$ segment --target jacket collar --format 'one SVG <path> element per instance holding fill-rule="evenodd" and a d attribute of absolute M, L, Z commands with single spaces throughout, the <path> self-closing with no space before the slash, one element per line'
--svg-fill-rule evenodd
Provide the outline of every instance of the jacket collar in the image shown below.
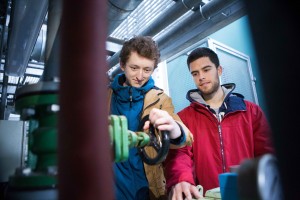
<path fill-rule="evenodd" d="M 154 81 L 151 76 L 150 78 L 143 86 L 139 88 L 130 86 L 123 86 L 123 84 L 125 81 L 126 80 L 125 75 L 124 73 L 117 75 L 114 80 L 111 84 L 110 87 L 114 92 L 117 98 L 125 102 L 125 101 L 134 100 L 138 100 L 143 99 L 145 95 L 150 89 L 154 87 Z"/>
<path fill-rule="evenodd" d="M 236 87 L 234 83 L 227 83 L 229 84 L 225 84 L 221 85 L 223 92 L 224 90 L 225 96 L 225 97 L 223 102 L 220 108 L 219 112 L 226 112 L 224 113 L 232 112 L 236 110 L 246 110 L 246 106 L 244 100 L 244 96 L 238 93 L 235 93 L 233 92 L 235 88 Z M 205 101 L 202 96 L 201 93 L 198 89 L 188 90 L 186 97 L 191 103 L 199 103 L 199 104 L 209 108 L 209 106 Z"/>
<path fill-rule="evenodd" d="M 202 104 L 207 105 L 207 104 L 203 98 L 200 91 L 197 89 L 192 89 L 194 90 L 189 90 L 186 95 L 187 100 L 191 101 L 189 102 L 193 102 L 195 101 Z M 221 86 L 222 89 L 225 94 L 225 96 L 224 100 L 229 97 L 232 92 L 235 88 L 235 84 L 233 83 L 228 83 L 230 84 L 225 84 Z"/>

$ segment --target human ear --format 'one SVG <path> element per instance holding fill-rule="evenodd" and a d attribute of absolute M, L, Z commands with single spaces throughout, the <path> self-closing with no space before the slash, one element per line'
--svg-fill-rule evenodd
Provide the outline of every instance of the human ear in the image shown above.
<path fill-rule="evenodd" d="M 222 75 L 223 69 L 221 65 L 219 65 L 217 69 L 218 73 L 218 76 L 221 76 Z"/>

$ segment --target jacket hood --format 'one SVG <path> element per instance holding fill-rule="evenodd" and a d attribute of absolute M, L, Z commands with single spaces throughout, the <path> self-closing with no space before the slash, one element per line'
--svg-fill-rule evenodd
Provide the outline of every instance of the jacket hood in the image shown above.
<path fill-rule="evenodd" d="M 186 99 L 190 101 L 191 102 L 196 102 L 207 105 L 206 104 L 205 100 L 203 98 L 199 89 L 191 89 L 193 90 L 189 90 L 186 95 Z M 234 83 L 227 83 L 229 84 L 225 84 L 221 85 L 221 87 L 225 94 L 225 99 L 229 97 L 232 93 L 236 86 Z M 233 94 L 238 95 L 242 97 L 244 97 L 240 94 L 236 93 Z"/>
<path fill-rule="evenodd" d="M 235 85 L 234 83 L 227 83 L 229 84 L 225 84 L 221 85 L 223 92 L 224 90 L 225 96 L 224 100 L 219 110 L 221 112 L 227 113 L 232 112 L 238 110 L 245 110 L 246 108 L 246 106 L 244 100 L 244 96 L 238 93 L 234 93 Z M 188 90 L 186 97 L 190 102 L 194 104 L 196 102 L 201 104 L 205 106 L 205 107 L 209 107 L 208 105 L 203 98 L 200 91 L 198 89 Z"/>
<path fill-rule="evenodd" d="M 154 80 L 150 77 L 149 81 L 145 83 L 142 87 L 138 88 L 130 86 L 122 86 L 126 79 L 124 73 L 123 73 L 116 76 L 114 80 L 111 84 L 110 87 L 113 91 L 110 108 L 110 114 L 119 115 L 124 115 L 127 119 L 131 119 L 128 122 L 128 126 L 129 130 L 136 131 L 138 130 L 140 119 L 140 115 L 143 109 L 145 95 L 154 85 Z"/>
<path fill-rule="evenodd" d="M 154 87 L 154 81 L 152 77 L 141 87 L 140 88 L 129 86 L 123 86 L 123 84 L 126 80 L 125 74 L 123 73 L 117 75 L 111 84 L 110 87 L 114 92 L 114 94 L 118 96 L 118 99 L 122 101 L 129 101 L 129 98 L 132 98 L 133 101 L 143 99 L 145 94 L 152 88 Z"/>

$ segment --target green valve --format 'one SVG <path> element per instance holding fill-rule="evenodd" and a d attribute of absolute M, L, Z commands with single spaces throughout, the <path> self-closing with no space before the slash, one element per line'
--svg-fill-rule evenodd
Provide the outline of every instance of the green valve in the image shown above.
<path fill-rule="evenodd" d="M 129 146 L 128 131 L 127 118 L 124 116 L 119 116 L 121 127 L 121 152 L 122 156 L 121 157 L 121 161 L 126 161 L 128 159 L 129 155 Z"/>
<path fill-rule="evenodd" d="M 143 147 L 150 143 L 150 138 L 146 133 L 142 132 L 135 133 L 135 132 L 128 130 L 128 126 L 127 119 L 125 116 L 110 115 L 109 120 L 110 123 L 109 128 L 110 136 L 111 138 L 114 151 L 114 158 L 115 162 L 120 162 L 125 161 L 128 159 L 129 155 L 129 148 L 138 147 Z"/>
<path fill-rule="evenodd" d="M 150 139 L 149 135 L 144 132 L 137 132 L 138 138 L 137 148 L 138 147 L 143 147 L 147 145 L 148 143 L 149 145 Z"/>

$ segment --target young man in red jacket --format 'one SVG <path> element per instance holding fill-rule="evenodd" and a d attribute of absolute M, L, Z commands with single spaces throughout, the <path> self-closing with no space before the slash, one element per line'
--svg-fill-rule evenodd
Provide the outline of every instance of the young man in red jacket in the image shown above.
<path fill-rule="evenodd" d="M 239 165 L 243 159 L 257 157 L 267 153 L 273 153 L 274 151 L 270 137 L 271 135 L 270 128 L 263 112 L 259 106 L 251 102 L 244 100 L 242 95 L 233 92 L 236 84 L 226 84 L 221 86 L 219 81 L 222 71 L 217 54 L 209 48 L 203 47 L 196 49 L 189 54 L 187 61 L 188 68 L 198 89 L 188 91 L 187 99 L 192 103 L 178 113 L 181 119 L 194 135 L 194 142 L 192 147 L 186 147 L 175 150 L 170 150 L 165 164 L 166 170 L 167 188 L 173 200 L 178 199 L 183 199 L 183 193 L 188 200 L 194 197 L 199 198 L 198 190 L 194 185 L 203 185 L 204 191 L 219 187 L 218 175 L 225 172 L 229 172 L 230 166 Z"/>

